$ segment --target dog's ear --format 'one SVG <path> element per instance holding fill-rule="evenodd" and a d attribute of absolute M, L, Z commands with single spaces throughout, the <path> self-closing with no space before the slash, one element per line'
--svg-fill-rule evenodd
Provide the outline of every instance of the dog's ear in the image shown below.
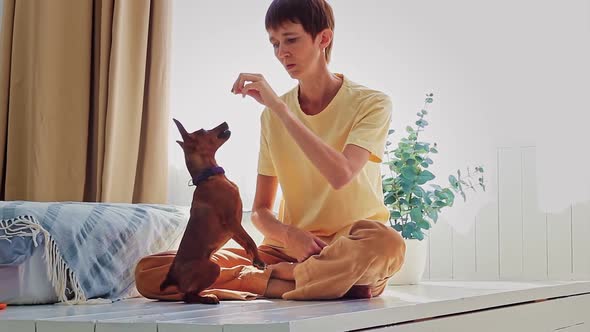
<path fill-rule="evenodd" d="M 188 133 L 183 126 L 179 121 L 173 118 L 173 120 L 175 123 L 184 141 L 186 141 L 189 135 Z"/>
<path fill-rule="evenodd" d="M 184 142 L 178 140 L 176 141 L 180 146 L 184 151 Z"/>

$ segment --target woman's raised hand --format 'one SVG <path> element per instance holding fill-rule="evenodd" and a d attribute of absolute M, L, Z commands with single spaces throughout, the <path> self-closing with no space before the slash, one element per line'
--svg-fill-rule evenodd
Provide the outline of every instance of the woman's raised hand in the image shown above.
<path fill-rule="evenodd" d="M 280 107 L 284 106 L 284 102 L 280 99 L 267 82 L 263 75 L 255 73 L 240 73 L 233 85 L 231 92 L 235 94 L 242 94 L 242 97 L 249 96 L 255 99 L 256 101 L 272 110 L 276 110 Z"/>

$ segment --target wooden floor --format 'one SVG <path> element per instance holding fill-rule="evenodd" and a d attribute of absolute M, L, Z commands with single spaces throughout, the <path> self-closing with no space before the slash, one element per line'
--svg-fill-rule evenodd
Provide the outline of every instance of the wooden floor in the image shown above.
<path fill-rule="evenodd" d="M 477 331 L 548 331 L 571 332 L 590 331 L 590 282 L 561 282 L 551 281 L 535 282 L 429 281 L 419 285 L 390 287 L 381 297 L 369 300 L 327 301 L 315 301 L 303 302 L 260 299 L 246 302 L 224 302 L 216 306 L 157 302 L 144 299 L 133 299 L 110 304 L 69 306 L 65 305 L 10 307 L 0 313 L 0 332 L 58 332 L 83 331 L 93 332 L 128 331 L 168 332 L 173 331 L 331 331 L 364 330 L 387 331 L 459 331 L 477 329 Z"/>

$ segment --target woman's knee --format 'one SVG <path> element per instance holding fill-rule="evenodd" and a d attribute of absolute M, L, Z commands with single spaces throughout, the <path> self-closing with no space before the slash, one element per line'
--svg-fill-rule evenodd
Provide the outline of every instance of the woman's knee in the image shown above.
<path fill-rule="evenodd" d="M 350 235 L 361 239 L 365 239 L 368 241 L 362 241 L 368 248 L 363 249 L 368 253 L 375 253 L 385 258 L 398 259 L 404 257 L 406 248 L 404 240 L 398 232 L 384 224 L 383 223 L 369 220 L 362 220 L 355 223 L 351 229 Z"/>

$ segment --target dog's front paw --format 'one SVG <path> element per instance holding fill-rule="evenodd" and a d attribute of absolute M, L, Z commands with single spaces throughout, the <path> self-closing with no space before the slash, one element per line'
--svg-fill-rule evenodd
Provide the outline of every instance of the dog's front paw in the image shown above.
<path fill-rule="evenodd" d="M 265 270 L 266 268 L 266 264 L 262 261 L 258 259 L 254 259 L 253 261 L 253 265 L 257 268 L 261 270 Z"/>

